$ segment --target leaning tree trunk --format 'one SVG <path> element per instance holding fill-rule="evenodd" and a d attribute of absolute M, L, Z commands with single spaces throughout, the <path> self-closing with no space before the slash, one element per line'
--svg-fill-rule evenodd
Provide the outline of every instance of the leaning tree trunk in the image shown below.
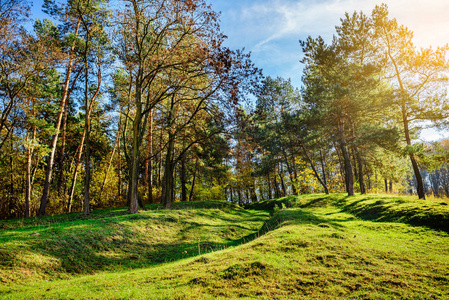
<path fill-rule="evenodd" d="M 59 107 L 59 110 L 55 126 L 56 132 L 53 137 L 51 147 L 50 154 L 48 158 L 47 163 L 43 193 L 41 199 L 41 203 L 38 215 L 41 216 L 45 215 L 45 212 L 48 201 L 50 185 L 52 177 L 54 161 L 58 138 L 59 132 L 61 126 L 63 114 L 64 109 L 67 98 L 70 80 L 73 65 L 75 45 L 70 48 L 69 59 L 67 64 L 65 80 L 63 86 L 63 90 Z M 78 19 L 75 30 L 74 35 L 77 36 L 80 24 L 80 19 Z"/>
<path fill-rule="evenodd" d="M 409 155 L 411 161 L 415 177 L 416 177 L 417 183 L 417 191 L 419 199 L 421 199 L 425 200 L 425 194 L 423 180 L 420 172 L 419 167 L 414 154 L 411 151 Z M 411 141 L 409 129 L 409 123 L 408 118 L 406 113 L 405 104 L 403 104 L 402 112 L 403 116 L 404 129 L 406 140 L 408 146 L 411 146 Z"/>
<path fill-rule="evenodd" d="M 85 74 L 85 106 L 86 110 L 85 121 L 85 130 L 86 134 L 85 143 L 85 165 L 84 188 L 84 215 L 86 216 L 90 214 L 90 186 L 91 176 L 90 153 L 91 152 L 90 145 L 90 133 L 91 129 L 90 116 L 90 109 L 91 105 L 89 102 L 89 76 L 88 78 L 89 73 L 89 69 L 87 59 L 87 45 L 84 54 L 85 64 L 84 68 Z M 86 41 L 86 46 L 88 43 L 88 38 Z"/>
<path fill-rule="evenodd" d="M 310 165 L 315 175 L 315 176 L 319 182 L 323 187 L 326 194 L 329 194 L 329 191 L 327 185 L 325 176 L 325 172 L 323 164 L 322 163 L 323 171 L 324 182 L 321 178 L 315 167 L 311 158 L 308 153 L 307 149 L 304 144 L 300 139 L 299 142 L 303 150 L 303 152 L 309 162 Z"/>
<path fill-rule="evenodd" d="M 58 164 L 60 168 L 59 171 L 57 186 L 57 190 L 59 195 L 63 194 L 62 193 L 62 183 L 64 179 L 64 175 L 63 168 L 65 155 L 66 135 L 67 128 L 68 112 L 68 105 L 70 96 L 74 89 L 79 76 L 82 72 L 81 68 L 77 73 L 67 94 L 67 98 L 64 109 L 64 114 L 62 126 L 61 147 L 60 155 L 59 158 L 59 162 Z M 64 188 L 64 192 L 66 192 L 66 188 Z"/>
<path fill-rule="evenodd" d="M 107 178 L 109 174 L 112 164 L 115 153 L 117 146 L 119 147 L 119 143 L 118 136 L 114 145 L 113 149 L 108 165 L 103 182 L 102 183 L 99 194 L 99 198 L 101 199 L 102 193 L 106 184 L 107 180 Z"/>

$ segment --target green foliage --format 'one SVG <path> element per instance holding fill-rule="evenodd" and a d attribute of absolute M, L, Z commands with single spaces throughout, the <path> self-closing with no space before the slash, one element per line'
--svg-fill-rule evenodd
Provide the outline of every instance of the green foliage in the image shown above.
<path fill-rule="evenodd" d="M 204 201 L 217 200 L 221 200 L 225 199 L 224 187 L 216 185 L 211 187 L 205 186 L 198 184 L 199 185 L 195 185 L 194 198 L 197 201 L 201 201 L 206 200 Z"/>
<path fill-rule="evenodd" d="M 289 208 L 294 207 L 296 202 L 297 196 L 287 196 L 289 197 L 284 197 L 276 199 L 265 200 L 257 202 L 246 204 L 245 207 L 247 209 L 261 210 L 274 211 L 281 209 Z"/>

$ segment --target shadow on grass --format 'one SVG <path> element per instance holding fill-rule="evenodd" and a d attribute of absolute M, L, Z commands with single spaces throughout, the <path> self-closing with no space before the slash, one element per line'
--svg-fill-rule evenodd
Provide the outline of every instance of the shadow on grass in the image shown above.
<path fill-rule="evenodd" d="M 304 208 L 308 207 L 321 206 L 327 201 L 341 209 L 341 212 L 349 213 L 361 219 L 379 222 L 398 222 L 416 226 L 424 226 L 432 229 L 439 230 L 449 233 L 449 208 L 447 204 L 442 202 L 441 203 L 421 200 L 410 200 L 402 197 L 398 197 L 371 195 L 360 195 L 351 197 L 340 195 L 330 195 L 323 198 L 318 198 L 299 206 Z"/>
<path fill-rule="evenodd" d="M 401 222 L 416 226 L 423 226 L 449 233 L 449 210 L 446 205 L 439 205 L 438 203 L 420 202 L 408 202 L 398 198 L 393 198 L 381 200 L 375 200 L 371 198 L 366 198 L 351 202 L 347 200 L 340 204 L 342 211 L 351 213 L 361 219 L 379 222 Z"/>
<path fill-rule="evenodd" d="M 328 195 L 302 195 L 295 198 L 297 199 L 289 199 L 290 202 L 294 203 L 293 207 L 306 208 L 325 207 L 331 205 L 335 206 L 343 212 L 349 213 L 361 219 L 379 222 L 399 222 L 417 226 L 424 226 L 433 229 L 444 231 L 449 233 L 449 205 L 444 202 L 413 200 L 402 197 L 382 196 L 372 194 L 370 195 L 358 195 L 350 197 L 344 194 L 332 194 Z M 284 198 L 274 199 L 252 204 L 251 208 L 258 209 L 270 209 L 283 204 Z"/>
<path fill-rule="evenodd" d="M 128 215 L 121 211 L 110 211 L 101 213 L 101 218 L 85 219 L 76 219 L 59 223 L 54 222 L 49 225 L 34 227 L 24 227 L 14 230 L 0 232 L 0 238 L 5 238 L 7 243 L 0 247 L 0 266 L 10 268 L 20 268 L 22 251 L 39 255 L 57 262 L 50 265 L 35 263 L 36 271 L 47 275 L 51 278 L 57 278 L 64 274 L 91 274 L 101 271 L 119 271 L 146 267 L 174 261 L 236 246 L 246 241 L 268 217 L 267 212 L 247 211 L 239 209 L 224 213 L 217 210 L 204 210 L 168 213 L 171 210 L 156 211 L 133 215 Z M 171 235 L 168 239 L 158 237 L 157 235 Z M 29 234 L 39 230 L 40 235 L 33 236 Z M 12 245 L 8 250 L 6 245 Z"/>
<path fill-rule="evenodd" d="M 298 224 L 330 225 L 334 227 L 340 226 L 336 220 L 322 219 L 308 212 L 296 209 L 283 211 L 274 214 L 268 221 L 265 212 L 244 211 L 232 212 L 240 218 L 234 219 L 215 215 L 214 211 L 209 213 L 200 211 L 194 213 L 209 218 L 214 217 L 230 223 L 215 225 L 198 223 L 194 220 L 186 221 L 160 215 L 124 215 L 116 219 L 104 219 L 93 223 L 83 228 L 72 226 L 68 223 L 63 224 L 58 228 L 45 232 L 29 246 L 35 252 L 59 261 L 58 266 L 42 267 L 42 272 L 59 278 L 58 274 L 92 274 L 101 271 L 120 271 L 148 267 L 192 257 L 244 244 L 249 242 L 277 228 L 286 221 Z M 135 220 L 143 220 L 145 224 L 145 219 L 152 219 L 150 224 L 161 226 L 181 226 L 173 242 L 165 243 L 158 243 L 148 239 L 142 239 L 142 232 L 135 231 L 135 227 L 125 225 L 122 221 Z M 214 241 L 212 237 L 208 238 L 195 240 L 198 233 L 206 231 L 221 235 L 225 241 L 221 242 Z M 266 221 L 260 229 L 248 228 L 252 222 L 262 222 Z M 14 266 L 15 254 L 6 252 L 9 263 Z M 194 237 L 185 241 L 185 235 Z M 248 226 L 243 225 L 247 222 Z"/>

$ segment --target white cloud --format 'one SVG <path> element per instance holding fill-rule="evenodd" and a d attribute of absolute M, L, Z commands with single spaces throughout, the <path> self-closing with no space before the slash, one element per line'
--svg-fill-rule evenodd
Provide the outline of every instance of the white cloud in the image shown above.
<path fill-rule="evenodd" d="M 327 39 L 331 38 L 335 31 L 334 29 L 345 12 L 362 11 L 368 16 L 376 4 L 381 4 L 381 1 L 371 0 L 331 0 L 321 1 L 305 0 L 301 1 L 285 0 L 267 0 L 242 6 L 239 15 L 240 20 L 233 20 L 243 25 L 237 29 L 244 35 L 254 35 L 249 38 L 256 42 L 253 48 L 254 51 L 262 51 L 266 44 L 288 38 L 296 40 L 307 35 L 317 36 L 321 35 Z M 420 46 L 437 45 L 444 44 L 449 34 L 449 19 L 447 15 L 449 8 L 449 0 L 433 0 L 429 1 L 415 0 L 385 0 L 389 8 L 391 17 L 397 18 L 399 22 L 415 32 L 415 43 Z"/>
<path fill-rule="evenodd" d="M 449 42 L 449 19 L 446 14 L 449 10 L 449 0 L 432 0 L 428 1 L 416 0 L 303 0 L 242 0 L 238 1 L 220 0 L 215 0 L 217 5 L 224 7 L 222 19 L 224 32 L 229 35 L 228 45 L 234 48 L 246 47 L 246 49 L 253 52 L 253 59 L 259 67 L 263 67 L 267 75 L 291 77 L 294 83 L 299 85 L 301 76 L 301 66 L 299 62 L 301 58 L 301 51 L 297 40 L 304 39 L 308 36 L 316 37 L 320 35 L 329 43 L 335 32 L 335 26 L 339 24 L 345 12 L 362 11 L 369 16 L 373 8 L 383 2 L 389 6 L 390 17 L 397 18 L 398 22 L 406 26 L 415 33 L 414 43 L 419 47 L 438 46 Z"/>

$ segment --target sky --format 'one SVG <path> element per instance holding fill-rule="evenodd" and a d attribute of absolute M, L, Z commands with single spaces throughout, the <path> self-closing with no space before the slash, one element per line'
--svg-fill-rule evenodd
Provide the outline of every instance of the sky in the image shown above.
<path fill-rule="evenodd" d="M 449 42 L 449 0 L 385 0 L 381 1 L 371 0 L 209 0 L 214 10 L 221 12 L 221 29 L 228 37 L 225 45 L 233 49 L 244 49 L 252 54 L 252 59 L 256 66 L 262 69 L 265 76 L 291 78 L 293 86 L 301 87 L 302 66 L 300 62 L 302 55 L 299 40 L 304 40 L 309 36 L 316 37 L 321 36 L 329 43 L 335 33 L 335 26 L 339 24 L 345 12 L 362 11 L 369 16 L 375 6 L 384 3 L 388 5 L 391 18 L 396 18 L 400 24 L 404 25 L 414 32 L 414 42 L 417 47 L 441 46 Z M 445 136 L 449 136 L 449 133 L 441 134 L 433 130 L 422 133 L 423 140 L 435 140 Z M 41 9 L 43 0 L 34 0 L 32 12 L 34 17 L 44 18 Z"/>
<path fill-rule="evenodd" d="M 252 53 L 252 59 L 257 66 L 262 68 L 265 76 L 291 78 L 293 86 L 301 87 L 302 65 L 300 61 L 302 56 L 299 40 L 304 40 L 309 36 L 315 37 L 321 36 L 330 43 L 335 32 L 335 26 L 340 24 L 340 18 L 344 17 L 345 12 L 363 11 L 366 15 L 370 15 L 374 7 L 383 3 L 387 4 L 389 8 L 390 18 L 396 18 L 399 24 L 404 25 L 414 32 L 414 43 L 417 47 L 442 46 L 449 42 L 449 0 L 387 0 L 381 1 L 367 0 L 216 0 L 210 0 L 214 9 L 221 12 L 221 24 L 223 32 L 228 36 L 226 45 L 232 48 L 244 48 Z M 433 141 L 449 136 L 449 132 L 439 132 L 433 129 L 424 129 L 419 137 L 424 141 Z"/>

